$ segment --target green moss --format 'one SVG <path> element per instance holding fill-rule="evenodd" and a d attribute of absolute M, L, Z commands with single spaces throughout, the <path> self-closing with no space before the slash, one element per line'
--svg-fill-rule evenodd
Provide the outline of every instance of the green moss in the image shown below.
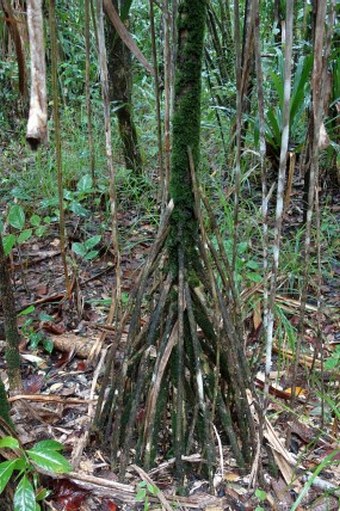
<path fill-rule="evenodd" d="M 184 0 L 179 7 L 178 26 L 178 46 L 175 83 L 175 105 L 173 123 L 173 141 L 170 186 L 170 193 L 175 205 L 172 217 L 172 227 L 170 235 L 169 247 L 170 259 L 173 266 L 177 266 L 178 245 L 181 245 L 184 250 L 186 268 L 190 267 L 195 257 L 197 257 L 196 250 L 198 230 L 198 224 L 194 214 L 194 200 L 191 180 L 188 151 L 191 150 L 195 170 L 199 162 L 200 119 L 201 73 L 203 49 L 204 31 L 206 12 L 206 0 Z"/>

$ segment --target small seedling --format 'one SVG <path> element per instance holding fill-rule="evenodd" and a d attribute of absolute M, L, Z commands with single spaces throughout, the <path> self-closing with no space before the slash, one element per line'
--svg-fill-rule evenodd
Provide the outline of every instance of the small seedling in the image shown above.
<path fill-rule="evenodd" d="M 41 331 L 37 330 L 33 327 L 34 319 L 33 317 L 29 317 L 35 310 L 35 306 L 30 306 L 22 311 L 18 316 L 28 316 L 21 328 L 21 331 L 24 337 L 28 339 L 29 343 L 28 347 L 35 351 L 40 344 L 44 348 L 47 353 L 52 353 L 53 349 L 53 341 L 45 336 L 45 334 Z M 50 316 L 42 312 L 39 316 L 39 321 L 53 321 L 53 317 Z"/>
<path fill-rule="evenodd" d="M 101 239 L 101 235 L 97 235 L 88 239 L 84 242 L 83 243 L 77 242 L 73 243 L 72 246 L 72 250 L 79 256 L 89 261 L 94 259 L 99 254 L 98 250 L 93 250 L 95 246 L 99 243 Z"/>
<path fill-rule="evenodd" d="M 19 204 L 14 204 L 10 206 L 7 218 L 7 222 L 15 232 L 3 235 L 3 244 L 5 255 L 9 255 L 16 244 L 20 245 L 30 240 L 33 235 L 40 237 L 44 235 L 47 229 L 48 224 L 52 221 L 50 217 L 41 218 L 38 214 L 34 214 L 30 217 L 29 221 L 27 220 L 24 208 Z M 0 224 L 0 231 L 3 231 L 3 224 Z"/>
<path fill-rule="evenodd" d="M 136 502 L 140 502 L 144 504 L 143 510 L 145 511 L 149 511 L 150 507 L 150 502 L 149 497 L 151 496 L 155 496 L 158 494 L 159 490 L 157 487 L 144 481 L 142 481 L 138 483 L 137 488 L 137 493 L 135 498 Z"/>
<path fill-rule="evenodd" d="M 72 467 L 65 457 L 59 451 L 63 450 L 63 445 L 56 441 L 52 440 L 45 440 L 36 443 L 31 449 L 27 450 L 22 447 L 17 439 L 11 436 L 7 436 L 0 439 L 0 449 L 8 448 L 15 452 L 16 457 L 4 462 L 0 463 L 0 495 L 15 472 L 16 487 L 13 502 L 15 511 L 40 511 L 41 509 L 39 502 L 48 496 L 49 491 L 40 487 L 39 480 L 39 469 L 53 473 L 58 474 L 66 473 L 71 471 Z"/>
<path fill-rule="evenodd" d="M 260 502 L 260 503 L 264 503 L 267 497 L 267 495 L 265 491 L 261 489 L 257 489 L 255 492 L 255 495 Z M 265 511 L 263 507 L 261 505 L 257 505 L 259 506 L 256 506 L 255 511 Z"/>

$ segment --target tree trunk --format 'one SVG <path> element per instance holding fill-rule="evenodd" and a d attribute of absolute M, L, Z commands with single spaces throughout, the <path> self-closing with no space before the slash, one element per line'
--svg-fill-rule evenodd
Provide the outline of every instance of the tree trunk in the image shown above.
<path fill-rule="evenodd" d="M 231 294 L 222 267 L 222 260 L 229 268 L 221 242 L 218 254 L 208 239 L 202 219 L 195 170 L 199 162 L 201 73 L 206 6 L 206 0 L 181 0 L 178 11 L 178 48 L 176 62 L 170 193 L 172 201 L 164 212 L 159 230 L 136 287 L 127 341 L 119 347 L 124 326 L 123 322 L 109 354 L 96 412 L 95 427 L 99 433 L 104 432 L 105 440 L 111 444 L 112 465 L 119 463 L 121 479 L 132 457 L 148 470 L 162 452 L 164 456 L 175 455 L 178 486 L 182 484 L 184 471 L 191 468 L 186 465 L 182 457 L 199 451 L 206 462 L 201 468 L 211 479 L 217 459 L 213 424 L 217 424 L 222 435 L 227 437 L 240 467 L 245 467 L 254 453 L 255 429 L 247 398 L 252 384 L 238 331 L 233 322 L 230 310 L 236 304 L 226 306 L 225 297 Z M 114 367 L 117 349 L 122 350 L 122 363 L 119 369 Z M 211 260 L 215 261 L 219 276 L 214 275 Z M 218 279 L 224 280 L 225 287 L 218 288 Z"/>
<path fill-rule="evenodd" d="M 11 280 L 8 268 L 8 262 L 4 252 L 1 234 L 0 235 L 0 294 L 4 318 L 4 325 L 6 341 L 6 359 L 10 386 L 11 390 L 17 390 L 21 388 L 20 364 L 19 347 L 20 338 L 17 327 L 15 304 Z"/>
<path fill-rule="evenodd" d="M 194 168 L 197 169 L 199 160 L 201 74 L 206 7 L 204 0 L 185 0 L 179 5 L 178 16 L 178 45 L 176 65 L 175 91 L 173 125 L 173 140 L 170 185 L 170 195 L 174 202 L 174 211 L 172 217 L 172 227 L 169 246 L 170 256 L 170 262 L 175 263 L 178 259 L 178 245 L 183 249 L 185 260 L 185 265 L 191 266 L 197 257 L 197 246 L 198 222 L 194 212 L 194 200 L 189 158 L 189 150 L 192 155 Z"/>
<path fill-rule="evenodd" d="M 131 53 L 119 37 L 110 21 L 107 25 L 106 35 L 107 45 L 110 98 L 115 104 L 120 136 L 122 143 L 124 157 L 126 168 L 130 169 L 139 174 L 142 170 L 142 159 L 138 143 L 137 133 L 132 114 L 132 78 Z M 122 12 L 124 8 L 124 4 L 128 4 L 129 0 L 122 1 Z M 113 0 L 112 2 L 117 11 L 117 1 Z M 129 14 L 125 14 L 126 18 Z"/>
<path fill-rule="evenodd" d="M 10 417 L 10 406 L 8 401 L 6 392 L 5 387 L 2 380 L 0 378 L 0 418 L 4 420 L 9 426 L 13 427 L 13 424 Z"/>

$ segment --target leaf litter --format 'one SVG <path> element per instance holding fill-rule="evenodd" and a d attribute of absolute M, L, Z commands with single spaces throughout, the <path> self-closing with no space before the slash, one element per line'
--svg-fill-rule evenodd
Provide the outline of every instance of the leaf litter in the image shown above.
<path fill-rule="evenodd" d="M 337 509 L 339 496 L 340 472 L 338 465 L 325 466 L 318 476 L 313 475 L 324 459 L 340 447 L 337 441 L 339 418 L 338 403 L 323 398 L 317 386 L 335 395 L 339 386 L 338 367 L 328 367 L 323 360 L 335 353 L 338 343 L 337 330 L 340 318 L 336 308 L 338 304 L 335 282 L 337 275 L 335 270 L 329 286 L 325 283 L 322 291 L 327 300 L 327 307 L 322 311 L 321 326 L 325 336 L 321 347 L 317 333 L 317 309 L 313 303 L 307 303 L 306 334 L 299 367 L 299 382 L 293 417 L 289 412 L 291 393 L 291 377 L 289 369 L 293 355 L 288 338 L 277 339 L 274 350 L 276 356 L 270 388 L 271 399 L 263 434 L 270 448 L 267 459 L 263 459 L 265 491 L 261 494 L 249 489 L 249 475 L 239 471 L 227 445 L 221 446 L 222 469 L 217 467 L 213 492 L 207 481 L 194 477 L 187 481 L 187 497 L 176 496 L 176 482 L 172 474 L 173 459 L 159 459 L 158 465 L 147 474 L 139 467 L 133 466 L 128 469 L 127 484 L 119 483 L 116 474 L 110 470 L 110 461 L 105 452 L 93 441 L 86 445 L 75 472 L 48 482 L 53 491 L 50 501 L 54 509 L 75 510 L 139 510 L 141 505 L 135 500 L 141 480 L 159 490 L 153 495 L 149 495 L 150 506 L 155 509 L 204 509 L 208 511 L 233 510 L 251 510 L 261 505 L 265 509 L 290 509 L 305 485 L 309 485 L 298 509 L 319 511 Z M 14 252 L 12 267 L 15 282 L 18 312 L 33 306 L 32 313 L 18 317 L 23 339 L 21 348 L 24 394 L 11 398 L 15 412 L 13 419 L 23 445 L 49 438 L 61 441 L 70 457 L 90 424 L 89 410 L 95 407 L 103 366 L 96 376 L 96 385 L 93 389 L 93 379 L 96 369 L 88 363 L 91 351 L 101 331 L 105 331 L 106 339 L 102 351 L 114 340 L 115 328 L 105 324 L 114 278 L 109 239 L 101 241 L 98 258 L 90 262 L 77 260 L 70 300 L 65 297 L 58 239 L 51 232 L 50 237 L 35 239 L 34 244 L 22 244 L 20 257 Z M 122 259 L 123 289 L 127 300 L 153 239 L 153 226 L 147 223 L 144 229 L 135 230 Z M 261 311 L 258 306 L 253 309 L 246 347 L 248 357 L 260 349 Z M 299 301 L 281 293 L 277 298 L 278 303 L 285 311 L 292 324 L 298 320 Z M 135 223 L 134 212 L 121 214 L 120 221 L 126 230 Z M 193 467 L 203 461 L 198 453 L 184 458 Z M 41 333 L 41 339 L 33 349 L 29 347 L 29 338 L 35 333 Z M 49 353 L 44 350 L 43 339 L 53 342 L 53 351 Z M 263 379 L 260 371 L 256 376 L 255 383 L 259 389 L 263 388 Z M 257 283 L 251 293 L 255 296 L 263 291 Z M 5 375 L 3 360 L 0 364 L 1 377 Z M 15 404 L 29 403 L 29 410 Z M 0 322 L 0 338 L 4 338 Z M 74 232 L 81 226 L 77 222 Z M 117 364 L 121 360 L 117 352 Z"/>

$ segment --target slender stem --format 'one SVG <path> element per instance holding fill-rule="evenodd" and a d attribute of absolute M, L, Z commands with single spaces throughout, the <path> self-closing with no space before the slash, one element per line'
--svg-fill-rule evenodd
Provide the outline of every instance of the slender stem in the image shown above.
<path fill-rule="evenodd" d="M 71 285 L 68 273 L 68 269 L 66 251 L 66 234 L 63 195 L 63 179 L 62 156 L 61 129 L 59 111 L 58 77 L 57 74 L 57 34 L 55 8 L 55 0 L 50 0 L 49 5 L 49 17 L 51 48 L 51 65 L 52 85 L 53 107 L 54 126 L 56 159 L 58 188 L 59 208 L 59 213 L 60 217 L 59 222 L 60 246 L 61 255 L 64 271 L 66 291 L 68 296 L 71 291 Z"/>
<path fill-rule="evenodd" d="M 334 24 L 334 4 L 332 1 L 325 53 L 323 52 L 324 46 L 325 20 L 327 13 L 327 0 L 319 0 L 317 7 L 315 24 L 314 53 L 312 79 L 312 125 L 313 129 L 312 136 L 311 158 L 308 195 L 308 206 L 306 218 L 306 225 L 304 249 L 304 266 L 303 285 L 301 293 L 301 304 L 298 331 L 298 335 L 293 372 L 293 379 L 291 405 L 293 409 L 296 397 L 296 378 L 304 329 L 304 322 L 306 307 L 309 277 L 308 276 L 311 246 L 311 233 L 315 191 L 319 169 L 320 133 L 323 116 L 323 99 L 321 92 L 324 88 L 327 70 L 327 60 L 330 52 L 331 36 Z"/>
<path fill-rule="evenodd" d="M 160 184 L 159 193 L 161 201 L 164 195 L 163 191 L 165 184 L 164 175 L 163 158 L 162 135 L 161 111 L 160 100 L 160 85 L 158 69 L 157 49 L 156 42 L 155 26 L 154 17 L 154 0 L 149 0 L 149 8 L 150 28 L 152 48 L 153 63 L 155 72 L 154 79 L 154 85 L 156 105 L 157 129 L 158 149 L 159 171 Z"/>
<path fill-rule="evenodd" d="M 284 91 L 282 121 L 282 131 L 280 157 L 277 190 L 276 215 L 276 222 L 274 232 L 273 257 L 273 266 L 268 307 L 268 322 L 267 327 L 266 350 L 265 383 L 265 388 L 264 393 L 267 397 L 269 393 L 269 377 L 271 368 L 274 318 L 274 307 L 276 294 L 279 263 L 280 247 L 281 236 L 283 220 L 284 192 L 289 136 L 290 110 L 291 79 L 292 44 L 293 24 L 293 0 L 286 0 L 286 30 L 284 60 Z"/>
<path fill-rule="evenodd" d="M 87 119 L 88 141 L 89 146 L 90 166 L 90 170 L 92 178 L 93 186 L 94 188 L 95 184 L 95 157 L 93 137 L 92 122 L 92 108 L 91 104 L 90 83 L 90 9 L 89 0 L 85 0 L 85 49 L 86 57 L 85 64 L 85 89 L 86 99 Z"/>
<path fill-rule="evenodd" d="M 163 192 L 162 203 L 166 205 L 168 195 L 170 172 L 170 147 L 171 143 L 170 139 L 171 135 L 170 123 L 171 103 L 172 94 L 171 91 L 172 77 L 173 75 L 171 47 L 170 41 L 171 27 L 171 17 L 169 9 L 169 0 L 163 0 L 163 16 L 164 38 L 164 141 L 165 159 Z"/>
<path fill-rule="evenodd" d="M 111 125 L 108 76 L 107 57 L 105 42 L 103 4 L 102 0 L 97 0 L 97 23 L 98 45 L 100 73 L 104 114 L 106 159 L 110 182 L 109 192 L 110 194 L 111 218 L 111 235 L 112 245 L 115 256 L 115 274 L 116 278 L 115 287 L 112 294 L 113 298 L 109 314 L 112 321 L 116 316 L 118 319 L 121 299 L 121 270 L 120 265 L 121 257 L 119 243 L 117 212 L 116 174 L 116 170 L 113 163 L 111 137 Z"/>
<path fill-rule="evenodd" d="M 185 405 L 184 400 L 184 328 L 184 310 L 185 306 L 184 285 L 184 270 L 185 264 L 183 248 L 180 246 L 178 250 L 178 330 L 177 353 L 177 385 L 176 408 L 176 425 L 175 446 L 176 468 L 177 476 L 179 481 L 182 481 L 183 475 L 183 468 L 182 455 L 185 451 L 184 444 L 184 409 Z"/>

